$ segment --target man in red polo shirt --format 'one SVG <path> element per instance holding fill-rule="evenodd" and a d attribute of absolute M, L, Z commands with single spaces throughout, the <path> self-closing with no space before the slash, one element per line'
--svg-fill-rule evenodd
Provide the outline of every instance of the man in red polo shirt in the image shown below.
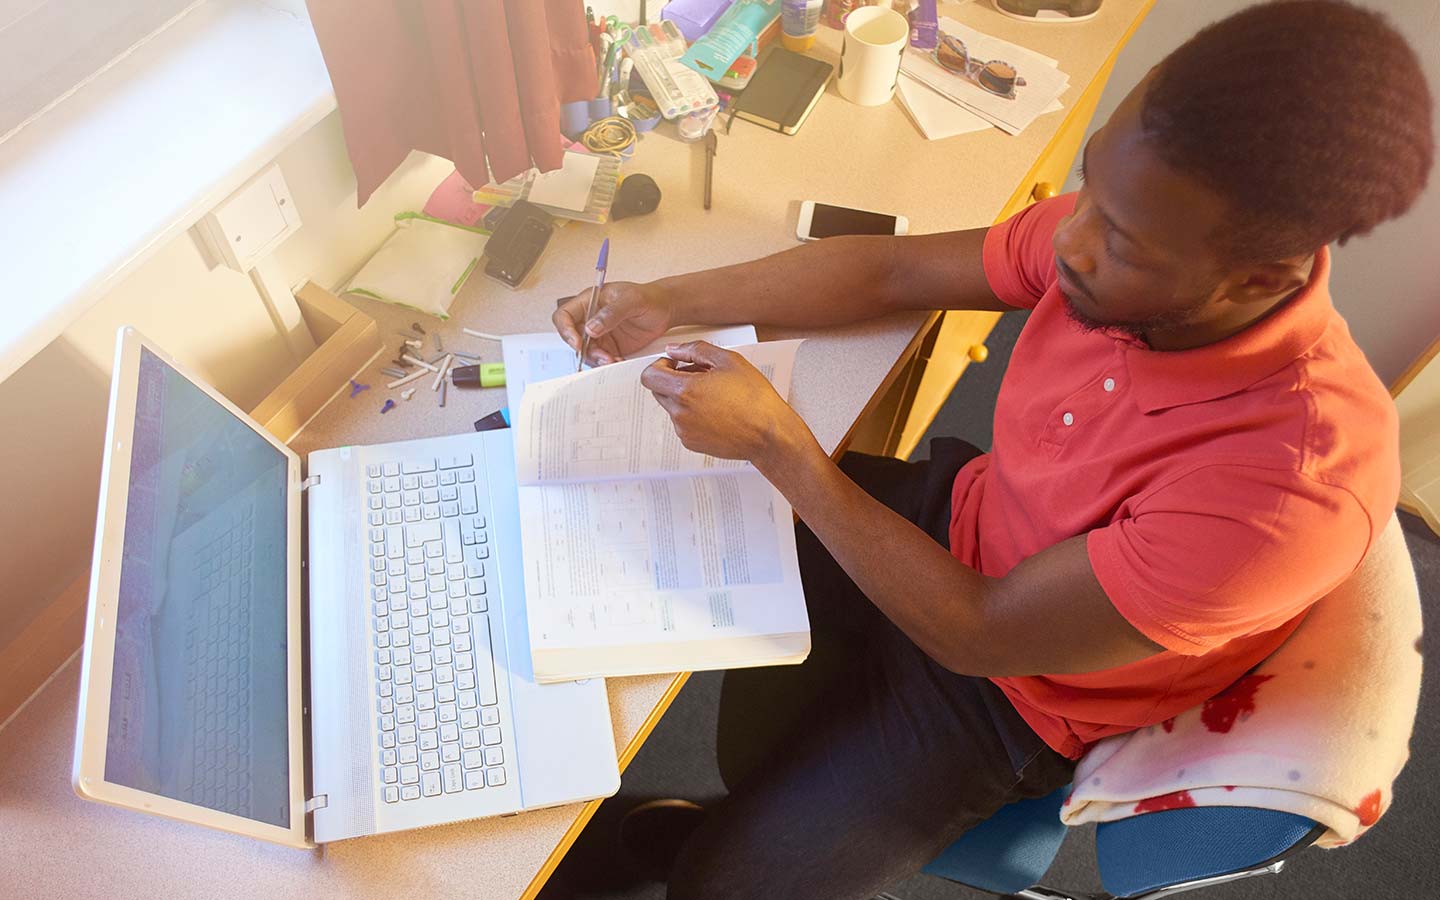
<path fill-rule="evenodd" d="M 1074 762 L 1093 741 L 1164 720 L 1218 693 L 1284 642 L 1313 602 L 1350 576 L 1392 514 L 1399 486 L 1397 419 L 1388 396 L 1330 302 L 1328 247 L 1404 212 L 1425 184 L 1432 158 L 1431 101 L 1414 53 L 1380 16 L 1336 1 L 1261 4 L 1204 30 L 1160 64 L 1084 147 L 1082 191 L 1035 205 L 992 229 L 901 238 L 835 238 L 743 265 L 637 285 L 607 285 L 595 318 L 583 323 L 586 294 L 562 304 L 554 322 L 573 345 L 586 327 L 596 362 L 614 360 L 676 324 L 744 321 L 797 327 L 850 322 L 900 309 L 1031 309 L 997 400 L 991 453 L 940 441 L 925 464 L 850 455 L 835 466 L 797 416 L 743 358 L 703 343 L 679 345 L 643 378 L 690 449 L 751 461 L 794 505 L 814 632 L 849 631 L 860 643 L 827 695 L 806 707 L 797 726 L 689 837 L 670 882 L 670 897 L 867 897 L 919 869 L 959 834 L 1014 799 L 1045 794 L 1070 780 Z"/>

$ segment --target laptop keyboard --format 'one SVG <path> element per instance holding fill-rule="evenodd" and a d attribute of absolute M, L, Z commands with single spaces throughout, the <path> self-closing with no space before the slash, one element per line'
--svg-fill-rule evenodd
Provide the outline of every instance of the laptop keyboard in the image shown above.
<path fill-rule="evenodd" d="M 235 511 L 228 527 L 196 552 L 192 575 L 200 594 L 193 606 L 187 637 L 190 672 L 186 689 L 193 720 L 193 750 L 187 798 L 191 802 L 239 815 L 250 814 L 249 745 L 251 560 L 253 555 L 253 511 L 249 506 Z"/>
<path fill-rule="evenodd" d="M 499 712 L 487 586 L 490 546 L 487 521 L 477 505 L 476 468 L 470 453 L 367 465 L 366 474 L 370 588 L 379 731 L 381 794 L 386 804 L 505 785 L 507 762 Z"/>

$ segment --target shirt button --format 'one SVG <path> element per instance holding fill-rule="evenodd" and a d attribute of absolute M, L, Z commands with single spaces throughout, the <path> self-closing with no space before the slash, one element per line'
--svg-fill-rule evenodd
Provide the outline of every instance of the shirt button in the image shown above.
<path fill-rule="evenodd" d="M 1072 413 L 1068 412 L 1063 414 L 1062 419 L 1064 425 L 1068 426 L 1072 425 L 1074 421 L 1074 417 Z"/>
<path fill-rule="evenodd" d="M 1103 383 L 1103 389 L 1107 392 L 1112 392 L 1115 387 L 1115 382 L 1113 378 L 1107 377 Z"/>

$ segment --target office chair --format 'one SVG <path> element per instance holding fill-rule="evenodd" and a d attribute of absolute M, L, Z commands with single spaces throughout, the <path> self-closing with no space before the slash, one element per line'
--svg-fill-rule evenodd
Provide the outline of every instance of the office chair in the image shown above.
<path fill-rule="evenodd" d="M 922 871 L 1003 897 L 1031 900 L 1152 900 L 1182 891 L 1280 871 L 1286 860 L 1310 845 L 1323 833 L 1325 827 L 1305 817 L 1271 810 L 1231 807 L 1195 807 L 1149 813 L 1097 825 L 1096 852 L 1104 893 L 1066 892 L 1038 884 L 1063 843 L 1068 827 L 1060 821 L 1059 810 L 1070 788 L 1066 787 L 1040 798 L 1015 802 L 958 839 Z"/>
<path fill-rule="evenodd" d="M 961 837 L 922 871 L 1004 897 L 1032 900 L 1149 900 L 1201 887 L 1281 871 L 1286 861 L 1322 837 L 1327 827 L 1305 816 L 1275 810 L 1247 807 L 1197 806 L 1151 812 L 1097 824 L 1096 853 L 1104 893 L 1068 893 L 1037 884 L 1058 851 L 1068 829 L 1058 815 L 1071 789 L 1069 785 L 1045 797 L 1013 803 Z M 1398 521 L 1392 521 L 1377 539 L 1369 557 L 1336 593 L 1346 589 L 1350 596 L 1382 596 L 1394 607 L 1413 607 L 1417 620 L 1419 599 L 1410 558 Z M 1374 614 L 1373 607 L 1352 604 L 1340 607 L 1348 615 Z M 1418 695 L 1419 667 L 1410 686 Z M 1410 653 L 1413 648 L 1396 646 L 1394 653 Z"/>

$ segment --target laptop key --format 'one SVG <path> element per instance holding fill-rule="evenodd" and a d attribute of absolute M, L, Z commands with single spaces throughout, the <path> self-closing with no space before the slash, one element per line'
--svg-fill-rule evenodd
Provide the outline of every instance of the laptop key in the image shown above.
<path fill-rule="evenodd" d="M 484 748 L 484 758 L 486 766 L 500 766 L 503 762 L 503 752 L 501 748 L 497 746 Z"/>
<path fill-rule="evenodd" d="M 488 616 L 478 614 L 474 620 L 474 636 L 476 648 L 476 674 L 481 706 L 492 706 L 498 702 L 493 664 L 493 650 Z"/>
<path fill-rule="evenodd" d="M 419 785 L 409 785 L 402 788 L 401 795 L 404 800 L 411 800 L 418 799 L 420 795 Z"/>
<path fill-rule="evenodd" d="M 460 766 L 456 764 L 445 765 L 442 771 L 443 785 L 445 793 L 455 793 L 460 791 L 463 787 L 462 775 Z"/>
<path fill-rule="evenodd" d="M 477 790 L 484 788 L 484 781 L 483 772 L 479 770 L 466 771 L 464 776 L 466 790 Z"/>
<path fill-rule="evenodd" d="M 423 772 L 421 787 L 423 795 L 428 797 L 437 796 L 441 793 L 441 786 L 440 777 L 438 772 Z"/>
<path fill-rule="evenodd" d="M 505 771 L 503 767 L 490 768 L 485 770 L 487 785 L 492 787 L 501 786 L 506 783 Z"/>
<path fill-rule="evenodd" d="M 388 803 L 395 803 L 399 801 L 399 792 L 396 786 L 387 786 L 384 790 L 384 800 Z"/>

